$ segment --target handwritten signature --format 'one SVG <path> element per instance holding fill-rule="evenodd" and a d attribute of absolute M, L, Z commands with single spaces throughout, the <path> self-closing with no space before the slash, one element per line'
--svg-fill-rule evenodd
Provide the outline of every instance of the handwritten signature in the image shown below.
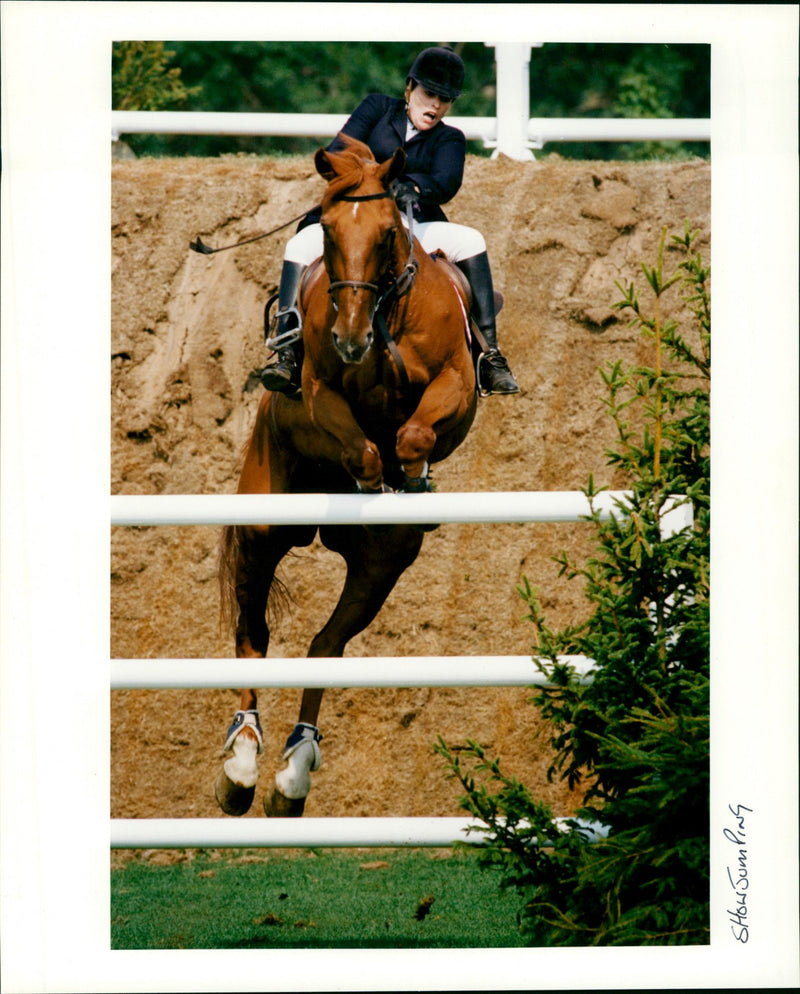
<path fill-rule="evenodd" d="M 744 943 L 748 942 L 750 930 L 748 899 L 749 880 L 748 867 L 748 850 L 746 814 L 753 812 L 751 808 L 740 804 L 727 806 L 736 821 L 733 828 L 727 827 L 723 829 L 723 837 L 736 848 L 734 862 L 727 866 L 727 874 L 735 899 L 735 907 L 727 910 L 732 933 L 737 942 Z"/>

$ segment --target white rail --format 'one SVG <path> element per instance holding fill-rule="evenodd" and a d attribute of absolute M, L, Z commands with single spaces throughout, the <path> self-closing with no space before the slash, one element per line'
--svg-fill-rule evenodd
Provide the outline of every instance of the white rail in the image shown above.
<path fill-rule="evenodd" d="M 377 494 L 373 495 L 350 494 L 115 495 L 111 496 L 111 526 L 269 524 L 355 524 L 370 525 L 402 522 L 410 524 L 445 523 L 479 523 L 576 522 L 591 514 L 590 500 L 580 491 L 495 492 L 472 493 Z M 628 491 L 602 491 L 591 500 L 603 519 L 622 512 L 630 497 Z M 674 497 L 674 507 L 663 516 L 662 523 L 675 522 L 673 528 L 684 527 L 691 522 L 692 507 Z"/>
<path fill-rule="evenodd" d="M 486 522 L 575 521 L 591 513 L 588 497 L 581 492 L 489 493 L 476 494 L 286 495 L 136 495 L 111 497 L 111 525 L 282 523 L 301 523 Z M 520 686 L 549 685 L 546 677 L 529 657 L 376 657 L 336 659 L 196 660 L 163 660 L 127 659 L 111 661 L 111 689 L 135 689 L 218 687 L 289 687 Z M 308 818 L 302 819 L 112 819 L 111 848 L 346 847 L 448 846 L 468 839 L 470 828 L 481 824 L 446 818 Z M 661 517 L 661 530 L 664 537 L 691 525 L 694 511 L 684 497 L 672 496 Z M 624 509 L 628 491 L 599 493 L 593 503 L 604 517 Z M 594 660 L 566 655 L 559 660 L 571 664 L 584 685 L 592 680 Z M 587 822 L 584 827 L 593 841 L 603 836 L 605 827 Z"/>
<path fill-rule="evenodd" d="M 531 686 L 550 686 L 548 679 L 530 656 L 454 656 L 450 657 L 411 656 L 405 657 L 221 659 L 148 659 L 132 658 L 111 660 L 111 689 L 197 689 L 254 687 L 259 688 L 352 688 Z M 592 681 L 594 660 L 576 656 L 559 656 L 559 662 L 571 665 L 583 685 Z"/>
<path fill-rule="evenodd" d="M 547 119 L 543 118 L 531 118 L 528 122 L 528 137 L 534 148 L 541 148 L 545 143 L 560 142 L 594 142 L 599 141 L 618 142 L 641 141 L 711 141 L 711 123 L 709 119 L 695 118 L 672 118 L 668 119 L 642 118 Z"/>
<path fill-rule="evenodd" d="M 711 141 L 710 121 L 705 119 L 591 119 L 533 118 L 529 117 L 530 63 L 531 48 L 543 47 L 541 42 L 513 42 L 489 45 L 495 49 L 497 99 L 495 117 L 450 116 L 447 121 L 464 132 L 468 139 L 482 141 L 484 145 L 519 161 L 534 159 L 531 150 L 552 142 L 611 141 Z M 202 134 L 314 137 L 327 141 L 340 130 L 346 119 L 346 114 L 310 114 L 114 111 L 111 117 L 112 139 L 116 141 L 122 134 L 141 133 Z"/>
<path fill-rule="evenodd" d="M 315 137 L 328 141 L 338 132 L 347 120 L 347 114 L 317 113 L 296 114 L 256 112 L 113 111 L 111 115 L 112 137 L 115 141 L 121 135 L 130 133 L 254 136 Z M 468 138 L 478 140 L 496 138 L 497 125 L 495 117 L 453 117 L 447 121 L 462 130 Z"/>
<path fill-rule="evenodd" d="M 482 834 L 473 830 L 486 825 L 476 820 L 447 817 L 408 817 L 404 818 L 374 817 L 304 818 L 246 818 L 239 820 L 220 818 L 196 819 L 111 819 L 111 847 L 117 849 L 192 848 L 397 847 L 448 847 L 459 841 L 480 842 Z M 598 824 L 580 821 L 581 829 L 590 841 L 596 841 L 605 835 L 606 830 Z M 566 819 L 557 819 L 563 825 Z"/>
<path fill-rule="evenodd" d="M 330 114 L 308 114 L 146 111 L 112 111 L 111 116 L 112 140 L 118 140 L 121 135 L 138 133 L 208 135 L 314 137 L 327 141 L 338 132 L 346 120 L 346 115 Z M 640 119 L 610 118 L 579 119 L 571 118 L 529 118 L 524 126 L 523 140 L 527 147 L 540 148 L 546 143 L 592 141 L 711 141 L 710 120 L 701 118 Z M 447 122 L 463 131 L 468 140 L 481 140 L 485 146 L 505 151 L 507 147 L 498 141 L 499 118 L 452 115 Z M 512 158 L 524 157 L 516 152 Z"/>

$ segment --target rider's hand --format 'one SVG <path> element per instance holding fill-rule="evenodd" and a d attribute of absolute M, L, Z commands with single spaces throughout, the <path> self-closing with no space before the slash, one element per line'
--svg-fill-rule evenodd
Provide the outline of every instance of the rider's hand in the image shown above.
<path fill-rule="evenodd" d="M 402 182 L 396 181 L 392 188 L 396 203 L 401 210 L 406 211 L 409 207 L 414 208 L 419 205 L 420 197 L 420 192 L 416 187 L 413 182 L 409 181 Z"/>

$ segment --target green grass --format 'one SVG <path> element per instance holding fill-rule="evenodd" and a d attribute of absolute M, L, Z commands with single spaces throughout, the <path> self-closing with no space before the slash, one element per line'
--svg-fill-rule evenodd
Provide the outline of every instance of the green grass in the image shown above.
<path fill-rule="evenodd" d="M 173 865 L 155 865 L 139 857 L 131 860 L 111 872 L 111 949 L 232 948 L 416 948 L 501 947 L 524 945 L 515 921 L 520 898 L 500 888 L 497 874 L 478 867 L 475 853 L 456 851 L 445 858 L 439 850 L 392 850 L 329 850 L 253 852 L 188 852 L 186 860 Z M 418 909 L 432 896 L 426 915 Z"/>

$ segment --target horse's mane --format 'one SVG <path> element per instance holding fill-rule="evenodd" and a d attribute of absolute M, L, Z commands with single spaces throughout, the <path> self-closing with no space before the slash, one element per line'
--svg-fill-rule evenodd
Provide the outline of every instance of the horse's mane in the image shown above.
<path fill-rule="evenodd" d="M 336 137 L 346 146 L 342 150 L 328 153 L 328 155 L 335 158 L 337 162 L 337 173 L 330 181 L 323 197 L 322 206 L 324 210 L 335 200 L 349 191 L 358 187 L 369 175 L 373 167 L 378 165 L 370 148 L 365 143 L 341 132 Z"/>

